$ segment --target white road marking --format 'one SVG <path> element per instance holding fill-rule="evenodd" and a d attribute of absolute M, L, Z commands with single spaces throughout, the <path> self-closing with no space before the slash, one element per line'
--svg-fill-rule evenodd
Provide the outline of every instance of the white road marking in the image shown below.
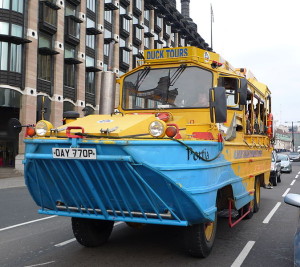
<path fill-rule="evenodd" d="M 293 184 L 297 181 L 295 180 L 293 180 L 290 185 L 293 186 L 291 185 L 295 185 Z"/>
<path fill-rule="evenodd" d="M 263 223 L 267 224 L 275 213 L 281 204 L 281 202 L 278 202 L 275 206 L 267 216 L 264 220 Z"/>
<path fill-rule="evenodd" d="M 287 195 L 291 188 L 289 188 L 284 192 L 285 193 L 281 196 L 284 197 Z"/>
<path fill-rule="evenodd" d="M 56 217 L 58 216 L 56 215 L 52 215 L 54 216 L 51 216 L 39 219 L 26 222 L 10 226 L 3 228 L 0 229 L 0 232 L 3 231 L 7 230 L 21 226 L 29 224 L 36 222 L 37 222 L 49 219 Z"/>
<path fill-rule="evenodd" d="M 255 241 L 248 241 L 248 242 L 243 249 L 239 255 L 236 259 L 231 266 L 232 267 L 237 267 L 241 266 L 247 256 L 251 250 L 255 243 Z"/>
<path fill-rule="evenodd" d="M 49 261 L 51 262 L 42 263 L 33 265 L 25 266 L 23 267 L 30 267 L 41 266 L 51 264 L 56 262 L 54 261 Z"/>
<path fill-rule="evenodd" d="M 68 244 L 73 242 L 76 241 L 76 238 L 72 238 L 72 239 L 67 240 L 63 242 L 59 243 L 53 246 L 57 247 L 61 247 Z M 114 227 L 119 225 L 123 223 L 124 222 L 118 222 L 114 224 Z"/>
<path fill-rule="evenodd" d="M 296 175 L 295 177 L 297 180 L 298 176 L 298 175 Z"/>
<path fill-rule="evenodd" d="M 54 246 L 56 247 L 61 247 L 75 241 L 76 239 L 77 238 L 72 238 L 72 239 L 64 241 L 64 242 L 59 243 Z"/>

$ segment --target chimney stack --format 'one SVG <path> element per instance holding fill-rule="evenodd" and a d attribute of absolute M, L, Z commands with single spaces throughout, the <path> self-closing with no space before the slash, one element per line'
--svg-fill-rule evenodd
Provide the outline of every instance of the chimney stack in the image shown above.
<path fill-rule="evenodd" d="M 183 18 L 189 19 L 190 17 L 190 10 L 189 3 L 190 5 L 190 0 L 181 0 L 181 14 L 185 17 Z"/>

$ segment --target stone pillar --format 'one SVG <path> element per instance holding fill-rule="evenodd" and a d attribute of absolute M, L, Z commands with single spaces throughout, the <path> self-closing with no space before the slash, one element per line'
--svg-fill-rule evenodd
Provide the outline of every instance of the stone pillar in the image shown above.
<path fill-rule="evenodd" d="M 24 71 L 25 81 L 25 88 L 24 93 L 22 96 L 21 105 L 22 109 L 20 113 L 20 121 L 22 125 L 32 124 L 36 124 L 37 94 L 36 90 L 37 72 L 37 61 L 38 39 L 38 31 L 37 27 L 38 23 L 38 19 L 39 1 L 28 1 L 28 18 L 30 18 L 28 21 L 27 38 L 32 42 L 24 46 L 25 60 L 25 67 Z M 23 128 L 19 136 L 19 153 L 16 157 L 15 162 L 15 168 L 20 171 L 23 171 L 22 161 L 24 157 L 25 145 L 23 141 L 26 129 L 27 128 Z"/>

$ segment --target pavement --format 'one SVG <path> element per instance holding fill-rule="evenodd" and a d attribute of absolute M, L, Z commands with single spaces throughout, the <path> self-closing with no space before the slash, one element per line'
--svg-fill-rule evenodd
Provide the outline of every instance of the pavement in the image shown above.
<path fill-rule="evenodd" d="M 5 168 L 1 167 L 0 170 L 0 189 L 10 188 L 17 187 L 23 187 L 25 186 L 24 175 L 13 168 Z"/>

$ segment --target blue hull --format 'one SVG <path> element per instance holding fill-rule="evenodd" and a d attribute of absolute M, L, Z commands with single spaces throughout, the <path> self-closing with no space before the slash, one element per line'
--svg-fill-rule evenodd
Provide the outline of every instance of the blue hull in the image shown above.
<path fill-rule="evenodd" d="M 25 173 L 26 184 L 37 205 L 41 207 L 39 212 L 45 214 L 130 222 L 185 226 L 214 220 L 216 212 L 216 201 L 218 189 L 230 184 L 232 185 L 236 207 L 240 208 L 252 199 L 242 183 L 242 179 L 234 174 L 230 162 L 226 161 L 222 155 L 210 162 L 205 162 L 189 152 L 183 145 L 173 141 L 161 141 L 155 140 L 131 141 L 91 141 L 75 139 L 51 140 L 26 139 Z M 75 159 L 54 159 L 52 153 L 52 147 L 70 147 L 97 148 L 97 160 Z M 214 157 L 220 150 L 220 144 L 216 142 L 204 141 L 190 141 L 185 143 L 204 156 L 210 158 Z"/>

